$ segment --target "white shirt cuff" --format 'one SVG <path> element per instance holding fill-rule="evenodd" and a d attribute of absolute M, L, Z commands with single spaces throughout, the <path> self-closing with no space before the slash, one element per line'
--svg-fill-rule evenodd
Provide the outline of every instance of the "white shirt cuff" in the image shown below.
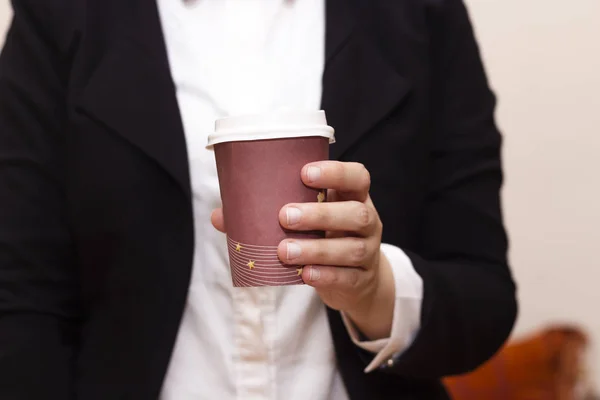
<path fill-rule="evenodd" d="M 355 345 L 369 352 L 376 353 L 374 358 L 366 368 L 364 372 L 371 372 L 385 363 L 393 364 L 393 359 L 410 346 L 420 327 L 420 319 L 423 295 L 423 282 L 421 277 L 417 274 L 409 257 L 398 247 L 383 243 L 381 247 L 382 255 L 387 258 L 391 266 L 395 283 L 395 301 L 392 326 L 390 337 L 372 341 L 361 341 L 359 332 L 349 318 L 342 312 L 342 318 L 351 338 Z"/>

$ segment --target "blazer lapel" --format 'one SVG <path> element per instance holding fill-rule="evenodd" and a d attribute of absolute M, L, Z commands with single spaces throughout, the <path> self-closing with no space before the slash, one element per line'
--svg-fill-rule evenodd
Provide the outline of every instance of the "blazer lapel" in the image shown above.
<path fill-rule="evenodd" d="M 125 38 L 114 42 L 85 89 L 80 104 L 89 115 L 121 135 L 160 165 L 177 183 L 186 194 L 190 195 L 189 169 L 185 138 L 170 71 L 156 3 L 143 1 L 122 2 L 125 13 L 123 17 Z M 359 17 L 361 10 L 356 1 L 346 0 L 326 0 L 326 62 L 323 78 L 322 108 L 326 111 L 329 123 L 336 129 L 336 143 L 331 148 L 331 158 L 337 159 L 399 104 L 409 91 L 411 85 L 390 66 L 369 38 Z"/>
<path fill-rule="evenodd" d="M 186 195 L 190 196 L 189 169 L 185 137 L 172 79 L 156 4 L 152 1 L 130 1 L 122 3 L 120 19 L 122 28 L 119 32 L 120 37 L 110 43 L 106 53 L 84 90 L 80 105 L 84 112 L 97 121 L 123 137 L 160 165 L 177 183 Z"/>
<path fill-rule="evenodd" d="M 336 129 L 336 142 L 331 148 L 331 159 L 338 159 L 364 134 L 372 128 L 398 105 L 408 93 L 410 86 L 406 79 L 399 75 L 387 62 L 365 32 L 360 16 L 362 12 L 357 1 L 345 0 L 326 0 L 326 62 L 323 78 L 322 108 L 326 111 L 328 123 Z"/>

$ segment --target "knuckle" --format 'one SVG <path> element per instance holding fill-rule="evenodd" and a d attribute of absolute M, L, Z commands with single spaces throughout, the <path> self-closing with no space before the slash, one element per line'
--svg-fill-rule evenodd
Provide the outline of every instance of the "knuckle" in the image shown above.
<path fill-rule="evenodd" d="M 380 218 L 378 214 L 376 217 L 376 221 L 375 225 L 378 232 L 381 232 L 383 229 L 383 223 Z"/>
<path fill-rule="evenodd" d="M 335 162 L 337 163 L 332 164 L 332 168 L 331 171 L 334 177 L 338 178 L 338 179 L 344 176 L 345 174 L 345 168 L 344 163 L 340 162 Z"/>
<path fill-rule="evenodd" d="M 327 248 L 323 243 L 319 242 L 317 242 L 317 244 L 314 248 L 313 252 L 315 259 L 317 259 L 320 261 L 325 260 L 328 254 Z"/>
<path fill-rule="evenodd" d="M 364 262 L 366 258 L 368 251 L 368 247 L 365 240 L 359 240 L 356 240 L 352 250 L 350 253 L 351 261 L 352 265 L 357 266 L 361 266 Z"/>
<path fill-rule="evenodd" d="M 360 230 L 365 230 L 371 226 L 373 218 L 371 211 L 367 205 L 362 203 L 358 206 L 357 215 L 357 220 L 358 226 Z"/>
<path fill-rule="evenodd" d="M 353 289 L 358 287 L 359 285 L 360 278 L 359 273 L 359 271 L 355 269 L 350 269 L 347 275 L 347 279 L 349 287 Z"/>
<path fill-rule="evenodd" d="M 316 206 L 316 211 L 314 214 L 315 221 L 314 219 L 313 225 L 318 226 L 327 226 L 331 221 L 331 210 L 330 203 L 321 203 Z"/>
<path fill-rule="evenodd" d="M 361 180 L 361 188 L 366 190 L 368 191 L 371 185 L 371 178 L 370 173 L 367 168 L 362 164 L 358 164 L 360 165 L 361 173 L 360 172 Z"/>
<path fill-rule="evenodd" d="M 328 283 L 330 286 L 334 286 L 338 285 L 339 281 L 339 274 L 336 272 L 338 271 L 329 271 L 332 273 L 328 274 Z"/>
<path fill-rule="evenodd" d="M 363 271 L 364 277 L 365 275 L 365 280 L 367 284 L 369 286 L 375 281 L 376 275 L 373 270 L 365 270 L 367 271 Z"/>

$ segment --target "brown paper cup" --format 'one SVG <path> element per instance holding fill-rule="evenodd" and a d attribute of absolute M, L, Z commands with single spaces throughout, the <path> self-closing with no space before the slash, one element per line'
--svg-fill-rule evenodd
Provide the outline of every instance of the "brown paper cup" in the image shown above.
<path fill-rule="evenodd" d="M 334 133 L 329 127 L 330 138 L 323 133 L 310 137 L 311 130 L 307 124 L 305 132 L 301 132 L 303 124 L 290 122 L 286 129 L 279 124 L 276 131 L 264 126 L 264 134 L 254 130 L 250 140 L 221 141 L 213 145 L 209 142 L 214 147 L 221 193 L 233 286 L 238 287 L 295 285 L 303 283 L 301 276 L 302 266 L 284 264 L 278 259 L 277 248 L 282 240 L 288 238 L 315 238 L 323 236 L 323 232 L 295 232 L 283 230 L 279 222 L 279 211 L 285 204 L 296 202 L 316 202 L 325 201 L 325 192 L 307 187 L 302 183 L 300 173 L 303 166 L 310 162 L 327 160 L 329 156 L 329 144 Z"/>

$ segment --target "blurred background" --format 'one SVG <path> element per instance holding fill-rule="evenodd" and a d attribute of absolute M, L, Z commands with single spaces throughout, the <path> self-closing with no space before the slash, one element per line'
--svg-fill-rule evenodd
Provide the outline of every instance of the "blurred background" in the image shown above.
<path fill-rule="evenodd" d="M 586 354 L 590 380 L 600 388 L 600 232 L 600 89 L 600 0 L 467 0 L 492 85 L 499 98 L 498 120 L 505 137 L 504 153 L 506 180 L 503 196 L 506 221 L 511 239 L 511 258 L 513 270 L 519 287 L 520 313 L 514 336 L 520 337 L 557 323 L 569 323 L 589 333 L 591 345 Z M 11 16 L 9 0 L 0 0 L 0 47 Z"/>

